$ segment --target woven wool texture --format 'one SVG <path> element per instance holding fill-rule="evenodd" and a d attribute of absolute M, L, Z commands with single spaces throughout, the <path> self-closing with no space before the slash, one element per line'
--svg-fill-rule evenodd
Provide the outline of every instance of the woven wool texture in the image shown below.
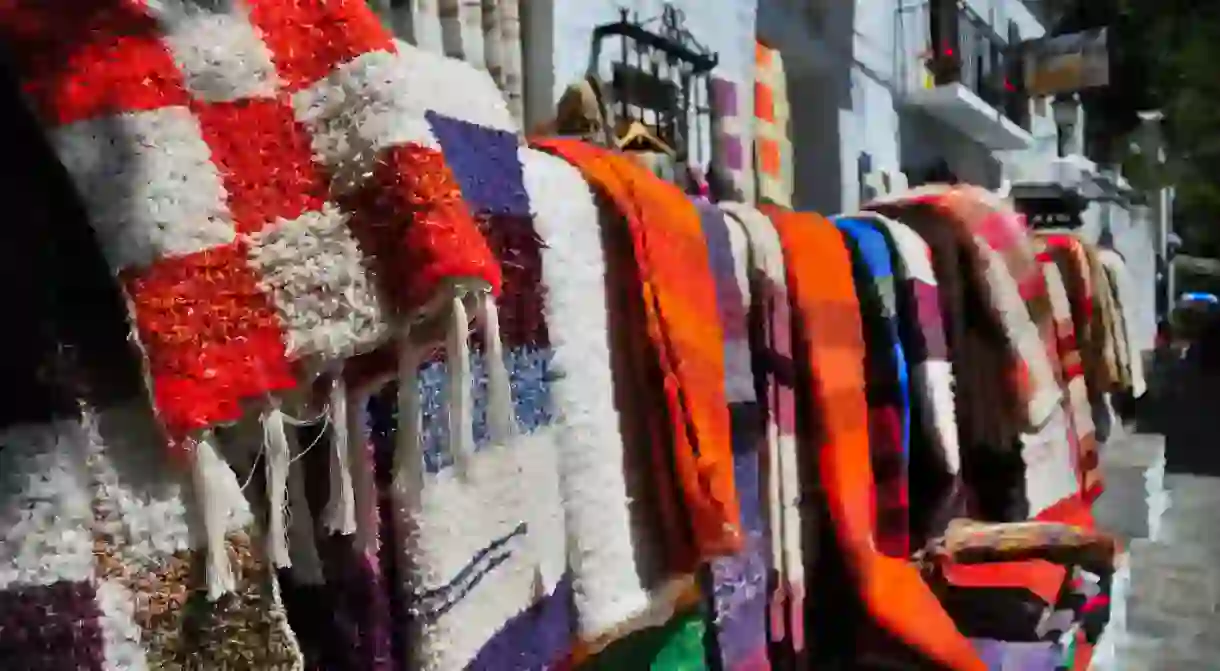
<path fill-rule="evenodd" d="M 795 331 L 802 336 L 793 346 L 809 368 L 796 371 L 810 385 L 810 407 L 803 408 L 819 428 L 800 436 L 801 449 L 816 452 L 821 485 L 838 542 L 837 550 L 844 553 L 859 598 L 870 621 L 895 639 L 946 668 L 979 671 L 986 668 L 940 605 L 915 568 L 904 559 L 889 557 L 877 550 L 873 506 L 874 476 L 868 454 L 868 409 L 865 394 L 864 348 L 859 304 L 852 275 L 851 258 L 836 227 L 820 216 L 767 208 L 783 246 Z"/>
<path fill-rule="evenodd" d="M 13 54 L 26 92 L 89 210 L 90 219 L 112 269 L 128 295 L 161 419 L 176 435 L 239 418 L 239 402 L 295 386 L 294 361 L 338 359 L 373 346 L 386 336 L 393 313 L 417 313 L 453 278 L 474 278 L 499 288 L 499 271 L 460 199 L 458 188 L 423 117 L 427 109 L 416 93 L 446 73 L 419 50 L 396 47 L 364 2 L 346 0 L 320 5 L 271 0 L 220 4 L 184 0 L 146 4 L 97 1 L 84 6 L 75 2 L 16 2 L 0 10 L 0 34 Z M 374 265 L 379 282 L 365 269 Z"/>
<path fill-rule="evenodd" d="M 662 445 L 672 440 L 672 459 L 662 458 L 656 472 L 673 471 L 685 512 L 680 518 L 674 510 L 660 511 L 676 534 L 665 540 L 673 547 L 669 567 L 677 572 L 692 572 L 702 559 L 738 551 L 742 540 L 736 497 L 729 430 L 730 422 L 724 387 L 723 331 L 720 327 L 713 282 L 698 214 L 683 194 L 674 187 L 658 180 L 628 157 L 573 140 L 550 139 L 534 141 L 535 146 L 571 161 L 598 192 L 612 201 L 616 210 L 625 218 L 637 267 L 637 277 L 628 279 L 640 285 L 649 342 L 648 361 L 657 361 L 663 381 L 668 424 L 655 434 Z"/>
<path fill-rule="evenodd" d="M 192 530 L 194 511 L 187 508 L 187 483 L 163 475 L 170 471 L 151 411 L 145 404 L 88 411 L 81 420 L 15 427 L 0 435 L 4 528 L 0 551 L 0 600 L 7 622 L 0 630 L 0 655 L 8 668 L 79 668 L 121 671 L 151 669 L 248 668 L 294 671 L 302 668 L 302 658 L 286 620 L 270 570 L 250 535 L 251 517 L 235 473 L 217 459 L 210 463 L 234 505 L 225 525 L 228 533 L 227 550 L 238 578 L 235 592 L 211 602 L 203 594 L 201 542 Z"/>
<path fill-rule="evenodd" d="M 859 300 L 865 340 L 866 390 L 869 406 L 869 445 L 875 482 L 877 543 L 880 550 L 890 556 L 905 557 L 910 556 L 909 427 L 909 387 L 905 353 L 899 337 L 891 250 L 884 236 L 866 221 L 838 217 L 835 222 L 843 233 L 845 242 L 852 255 L 856 289 Z"/>
<path fill-rule="evenodd" d="M 400 457 L 423 462 L 419 481 L 402 480 L 396 497 L 402 555 L 399 563 L 414 620 L 413 659 L 418 668 L 439 670 L 541 668 L 560 659 L 571 642 L 571 583 L 568 577 L 559 465 L 562 428 L 557 422 L 553 397 L 552 349 L 544 299 L 542 243 L 535 228 L 531 198 L 554 199 L 552 191 L 529 193 L 523 171 L 543 169 L 544 174 L 532 174 L 527 183 L 537 189 L 546 182 L 545 165 L 534 162 L 520 146 L 519 135 L 480 124 L 468 116 L 428 115 L 470 205 L 506 275 L 498 323 L 515 414 L 515 435 L 500 438 L 492 433 L 493 396 L 489 346 L 471 353 L 469 377 L 457 382 L 471 386 L 473 439 L 479 448 L 467 464 L 456 463 L 454 446 L 463 439 L 450 430 L 456 409 L 444 399 L 459 355 L 451 346 L 445 359 L 426 362 L 417 374 L 420 411 L 418 451 Z M 478 95 L 499 100 L 498 90 L 489 85 Z M 480 324 L 485 336 L 491 338 L 490 314 Z"/>
<path fill-rule="evenodd" d="M 1134 397 L 1139 398 L 1146 392 L 1147 386 L 1143 366 L 1143 358 L 1138 345 L 1131 332 L 1130 326 L 1133 322 L 1132 316 L 1133 296 L 1129 271 L 1121 255 L 1112 250 L 1103 249 L 1098 252 L 1099 258 L 1110 275 L 1115 294 L 1115 301 L 1118 307 L 1118 313 L 1122 323 L 1122 341 L 1120 345 L 1126 352 L 1125 360 L 1129 369 L 1130 389 Z"/>
<path fill-rule="evenodd" d="M 626 447 L 615 402 L 615 381 L 612 376 L 606 260 L 601 239 L 600 214 L 588 185 L 575 168 L 558 158 L 532 150 L 523 150 L 526 184 L 536 211 L 535 229 L 542 242 L 542 272 L 546 288 L 545 307 L 553 356 L 552 401 L 561 433 L 559 461 L 561 486 L 579 632 L 585 640 L 594 640 L 649 608 L 650 575 L 645 564 L 636 559 L 642 542 L 631 518 L 636 506 L 631 497 L 639 494 L 629 487 Z"/>
<path fill-rule="evenodd" d="M 719 206 L 741 225 L 747 236 L 751 304 L 750 337 L 757 388 L 764 392 L 762 407 L 765 413 L 764 484 L 770 546 L 770 562 L 775 578 L 769 601 L 770 639 L 793 656 L 804 652 L 804 597 L 805 593 L 803 531 L 801 510 L 800 465 L 797 454 L 791 318 L 782 248 L 773 225 L 766 216 L 752 207 L 738 203 L 722 202 Z"/>
<path fill-rule="evenodd" d="M 762 494 L 764 487 L 760 450 L 763 446 L 763 424 L 753 373 L 748 321 L 752 300 L 748 274 L 748 239 L 743 228 L 712 203 L 704 199 L 696 199 L 714 278 L 721 324 L 724 333 L 725 385 L 730 412 L 735 477 L 745 542 L 743 550 L 735 555 L 715 559 L 711 562 L 713 627 L 722 668 L 729 670 L 768 669 L 766 623 L 768 600 L 767 585 L 770 573 L 767 527 Z"/>
<path fill-rule="evenodd" d="M 913 522 L 913 527 L 926 537 L 938 535 L 951 518 L 965 511 L 964 491 L 961 479 L 961 461 L 954 395 L 954 380 L 940 305 L 938 285 L 927 243 L 908 226 L 880 215 L 868 214 L 875 226 L 889 237 L 896 254 L 897 306 L 900 334 L 910 368 L 912 408 L 911 455 L 923 455 L 932 462 L 926 466 L 925 482 L 919 483 L 920 467 L 913 465 L 912 506 L 920 508 L 924 523 Z"/>
<path fill-rule="evenodd" d="M 1092 409 L 1083 373 L 1083 368 L 1072 318 L 1071 306 L 1061 273 L 1052 253 L 1044 250 L 1040 254 L 1055 320 L 1061 373 L 1067 392 L 1068 415 L 1075 440 L 1074 445 L 1074 472 L 1079 479 L 1080 493 L 1085 496 L 1095 486 L 1100 475 L 1098 444 L 1094 426 Z"/>
<path fill-rule="evenodd" d="M 761 43 L 756 43 L 755 54 L 756 66 L 756 76 L 754 88 L 754 165 L 757 182 L 757 195 L 759 202 L 791 208 L 794 186 L 794 172 L 792 144 L 789 135 L 789 122 L 791 114 L 788 98 L 786 74 L 779 50 L 769 48 Z"/>

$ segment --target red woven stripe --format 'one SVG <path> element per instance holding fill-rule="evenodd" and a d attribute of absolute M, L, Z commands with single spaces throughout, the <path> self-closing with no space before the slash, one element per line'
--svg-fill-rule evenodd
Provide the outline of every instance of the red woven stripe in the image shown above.
<path fill-rule="evenodd" d="M 160 37 L 159 26 L 136 1 L 124 0 L 105 3 L 83 3 L 79 0 L 0 0 L 0 35 L 15 60 L 25 91 L 44 123 L 52 127 L 106 115 L 155 109 L 171 105 L 187 104 L 189 97 L 178 69 Z"/>
<path fill-rule="evenodd" d="M 283 328 L 270 300 L 258 286 L 259 278 L 246 264 L 247 250 L 238 242 L 194 254 L 165 260 L 137 274 L 124 273 L 121 278 L 133 303 L 136 326 L 147 356 L 154 396 L 163 421 L 171 435 L 181 436 L 188 432 L 241 418 L 240 400 L 250 397 L 261 397 L 270 392 L 292 389 L 296 384 L 282 338 Z"/>
<path fill-rule="evenodd" d="M 363 0 L 248 0 L 251 23 L 261 30 L 264 40 L 271 52 L 284 87 L 291 92 L 307 87 L 331 73 L 335 68 L 365 53 L 378 50 L 395 51 L 392 38 Z"/>
<path fill-rule="evenodd" d="M 295 219 L 307 211 L 320 209 L 327 196 L 327 182 L 319 166 L 314 163 L 308 132 L 296 122 L 290 106 L 278 100 L 248 100 L 227 103 L 196 103 L 192 106 L 201 126 L 202 134 L 212 151 L 212 158 L 222 176 L 228 195 L 228 204 L 238 232 L 248 234 L 257 232 L 277 218 Z"/>

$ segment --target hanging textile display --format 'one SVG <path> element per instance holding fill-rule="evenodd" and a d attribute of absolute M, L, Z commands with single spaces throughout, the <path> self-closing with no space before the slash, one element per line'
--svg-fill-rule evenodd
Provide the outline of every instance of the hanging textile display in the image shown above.
<path fill-rule="evenodd" d="M 724 190 L 720 196 L 723 200 L 750 203 L 754 202 L 755 192 L 753 156 L 754 152 L 754 117 L 743 106 L 745 98 L 737 82 L 719 77 L 711 77 L 710 82 L 712 149 L 711 171 L 714 179 L 719 180 Z"/>
<path fill-rule="evenodd" d="M 768 669 L 766 625 L 770 571 L 766 520 L 763 501 L 764 475 L 761 470 L 762 424 L 751 359 L 748 320 L 753 299 L 748 278 L 749 243 L 746 233 L 738 223 L 709 201 L 701 198 L 696 200 L 715 285 L 717 304 L 724 336 L 725 386 L 730 416 L 734 472 L 744 543 L 741 553 L 711 560 L 712 619 L 721 668 L 728 670 Z"/>
<path fill-rule="evenodd" d="M 801 659 L 805 650 L 805 566 L 802 536 L 806 531 L 801 508 L 801 465 L 797 455 L 795 381 L 793 375 L 792 325 L 782 247 L 774 227 L 766 216 L 752 207 L 739 203 L 723 202 L 718 205 L 742 226 L 749 240 L 751 313 L 749 323 L 757 388 L 763 390 L 766 442 L 763 479 L 766 484 L 766 506 L 770 544 L 770 564 L 775 575 L 768 615 L 773 654 Z"/>
<path fill-rule="evenodd" d="M 523 100 L 524 96 L 523 49 L 519 0 L 482 0 L 482 16 L 486 67 L 502 93 L 514 118 L 521 122 L 524 118 Z"/>
<path fill-rule="evenodd" d="M 115 6 L 107 13 L 83 13 L 51 3 L 22 3 L 0 12 L 0 33 L 15 53 L 27 93 L 83 199 L 104 252 L 129 299 L 159 418 L 174 438 L 206 443 L 212 426 L 241 418 L 243 401 L 260 399 L 296 386 L 295 361 L 321 366 L 370 348 L 389 336 L 391 315 L 430 317 L 459 278 L 482 290 L 499 291 L 499 270 L 460 199 L 456 184 L 430 134 L 420 131 L 424 109 L 405 100 L 413 86 L 390 82 L 443 73 L 444 65 L 413 49 L 399 49 L 362 2 L 315 8 L 277 3 L 205 13 L 184 5 Z M 209 588 L 213 599 L 232 587 L 231 571 L 220 545 L 220 518 L 228 504 L 215 499 L 211 481 L 203 479 L 199 491 L 212 544 Z M 370 157 L 348 141 L 353 132 L 378 151 L 378 168 L 369 172 Z M 349 533 L 353 525 L 344 507 L 327 524 Z M 64 11 L 86 22 L 80 31 L 62 31 Z M 94 77 L 100 69 L 110 73 L 104 85 L 81 85 L 77 77 Z M 73 53 L 81 69 L 60 73 L 63 53 Z M 247 45 L 215 56 L 210 47 L 216 43 Z M 365 269 L 371 258 L 378 265 L 377 282 Z M 89 45 L 79 43 L 76 33 L 91 35 Z"/>
<path fill-rule="evenodd" d="M 841 551 L 851 569 L 848 576 L 870 620 L 894 638 L 948 669 L 981 669 L 985 668 L 921 579 L 916 568 L 903 559 L 888 557 L 877 550 L 871 499 L 875 478 L 868 457 L 868 423 L 863 364 L 864 345 L 850 257 L 835 226 L 817 215 L 792 213 L 775 208 L 768 210 L 783 246 L 798 342 L 797 373 L 808 380 L 812 394 L 804 411 L 821 427 L 815 436 L 809 427 L 799 428 L 803 449 L 815 451 L 837 548 L 823 548 L 823 552 Z"/>
<path fill-rule="evenodd" d="M 437 0 L 437 9 L 440 22 L 443 50 L 444 55 L 457 60 L 465 61 L 479 68 L 486 68 L 484 22 L 482 0 Z"/>
<path fill-rule="evenodd" d="M 899 332 L 910 370 L 912 419 L 910 433 L 912 530 L 915 535 L 915 547 L 922 546 L 922 541 L 938 535 L 953 517 L 964 514 L 966 505 L 961 479 L 961 461 L 954 401 L 954 380 L 941 311 L 938 286 L 927 243 L 908 226 L 876 214 L 868 213 L 857 216 L 872 222 L 888 239 L 895 252 L 896 303 Z"/>
<path fill-rule="evenodd" d="M 1081 494 L 1087 497 L 1089 492 L 1100 486 L 1097 439 L 1093 419 L 1093 415 L 1072 319 L 1071 305 L 1059 268 L 1049 254 L 1042 252 L 1043 268 L 1055 322 L 1060 367 L 1067 393 L 1067 400 L 1074 437 L 1075 463 L 1080 479 Z"/>
<path fill-rule="evenodd" d="M 853 271 L 865 339 L 866 393 L 869 405 L 869 444 L 876 491 L 876 528 L 878 549 L 889 556 L 906 558 L 911 554 L 910 536 L 909 463 L 909 392 L 905 357 L 897 328 L 891 251 L 885 237 L 866 221 L 843 217 L 833 220 L 842 232 L 853 261 Z"/>
<path fill-rule="evenodd" d="M 789 122 L 791 114 L 788 99 L 786 74 L 780 51 L 756 42 L 755 55 L 756 64 L 754 94 L 754 167 L 757 183 L 756 197 L 760 203 L 768 203 L 783 207 L 791 207 L 794 188 L 794 171 L 791 141 L 789 135 Z"/>
<path fill-rule="evenodd" d="M 687 531 L 666 539 L 673 545 L 670 566 L 680 571 L 693 570 L 699 560 L 737 551 L 742 542 L 733 476 L 727 405 L 725 400 L 723 351 L 709 344 L 722 342 L 714 290 L 699 220 L 693 205 L 673 186 L 657 180 L 628 157 L 573 141 L 553 139 L 535 141 L 536 147 L 559 155 L 576 165 L 599 192 L 610 198 L 626 221 L 640 275 L 648 335 L 662 375 L 670 419 L 655 435 L 673 437 L 672 467 L 661 463 L 660 472 L 672 469 L 688 519 L 667 523 L 668 528 Z"/>
<path fill-rule="evenodd" d="M 240 667 L 289 671 L 301 668 L 302 658 L 279 600 L 271 572 L 252 533 L 254 519 L 236 475 L 207 442 L 201 444 L 199 457 L 208 476 L 230 504 L 223 519 L 224 549 L 231 561 L 232 590 L 216 599 L 208 598 L 204 567 L 209 557 L 191 528 L 195 523 L 186 490 L 192 486 L 191 478 L 179 475 L 168 459 L 154 419 L 146 405 L 137 402 L 49 424 L 10 427 L 0 437 L 5 507 L 0 514 L 0 608 L 5 620 L 0 639 L 5 662 L 13 668 L 181 669 L 204 665 L 210 668 Z"/>
<path fill-rule="evenodd" d="M 1100 249 L 1097 255 L 1108 273 L 1114 293 L 1117 317 L 1120 321 L 1120 326 L 1116 327 L 1116 336 L 1120 350 L 1125 352 L 1125 360 L 1128 367 L 1128 387 L 1135 398 L 1143 396 L 1147 389 L 1143 366 L 1143 357 L 1130 327 L 1134 322 L 1131 312 L 1131 307 L 1134 303 L 1130 275 L 1123 257 L 1118 252 L 1108 249 Z"/>

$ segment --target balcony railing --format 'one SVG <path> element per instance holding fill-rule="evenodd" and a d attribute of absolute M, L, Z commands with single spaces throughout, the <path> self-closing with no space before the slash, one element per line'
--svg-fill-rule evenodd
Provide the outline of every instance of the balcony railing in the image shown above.
<path fill-rule="evenodd" d="M 1002 39 L 992 26 L 957 0 L 931 0 L 928 7 L 931 51 L 928 55 L 928 68 L 937 86 L 959 83 L 977 95 L 984 101 L 1001 112 L 1021 128 L 1028 128 L 1028 98 L 1023 92 L 1021 68 L 1014 50 L 1009 49 L 1008 41 Z M 1019 35 L 1015 35 L 1015 41 L 1019 42 Z"/>
<path fill-rule="evenodd" d="M 958 0 L 903 0 L 898 19 L 899 43 L 897 69 L 902 76 L 907 93 L 958 84 L 1024 131 L 1029 127 L 1029 100 L 1023 89 L 1021 64 L 1014 46 L 1020 44 L 1021 37 L 1011 25 L 1007 30 L 1008 39 L 1002 39 L 997 29 Z"/>

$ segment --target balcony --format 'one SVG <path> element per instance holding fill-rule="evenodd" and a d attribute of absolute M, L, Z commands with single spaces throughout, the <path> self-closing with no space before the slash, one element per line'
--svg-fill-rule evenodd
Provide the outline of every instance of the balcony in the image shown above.
<path fill-rule="evenodd" d="M 1020 64 L 1007 46 L 1009 42 L 1019 43 L 1021 37 L 1010 30 L 1010 40 L 1003 40 L 991 25 L 957 0 L 923 0 L 913 5 L 899 6 L 896 24 L 898 34 L 895 70 L 898 74 L 904 104 L 922 110 L 990 149 L 999 151 L 1028 149 L 1033 140 L 1028 130 L 1029 102 L 1022 89 Z"/>

